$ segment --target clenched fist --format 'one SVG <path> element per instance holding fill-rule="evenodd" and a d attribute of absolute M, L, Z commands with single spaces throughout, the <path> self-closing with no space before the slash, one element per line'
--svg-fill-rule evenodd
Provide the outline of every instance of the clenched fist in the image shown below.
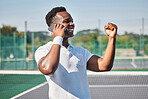
<path fill-rule="evenodd" d="M 104 27 L 105 29 L 105 31 L 107 35 L 111 38 L 115 38 L 117 33 L 117 26 L 115 24 L 109 23 Z"/>

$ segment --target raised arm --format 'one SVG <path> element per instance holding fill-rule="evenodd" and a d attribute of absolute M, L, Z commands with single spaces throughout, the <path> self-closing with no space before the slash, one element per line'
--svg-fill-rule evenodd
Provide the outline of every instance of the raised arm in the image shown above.
<path fill-rule="evenodd" d="M 39 69 L 42 73 L 47 75 L 48 74 L 54 73 L 56 70 L 58 66 L 59 62 L 60 54 L 60 50 L 61 46 L 59 44 L 53 44 L 50 50 L 46 56 L 40 59 L 38 63 L 38 67 Z M 61 41 L 64 34 L 65 27 L 62 26 L 64 25 L 59 24 L 57 25 L 55 25 L 52 33 L 53 37 L 53 43 L 54 43 L 54 39 L 58 37 L 60 38 L 61 36 Z"/>
<path fill-rule="evenodd" d="M 105 29 L 105 31 L 109 38 L 108 40 L 108 44 L 103 58 L 102 58 L 98 56 L 94 55 L 88 60 L 87 65 L 87 69 L 93 71 L 99 72 L 100 71 L 107 71 L 111 70 L 111 69 L 113 65 L 115 53 L 115 46 L 116 38 L 117 30 L 117 26 L 115 24 L 109 23 L 108 24 L 108 25 L 104 27 Z"/>

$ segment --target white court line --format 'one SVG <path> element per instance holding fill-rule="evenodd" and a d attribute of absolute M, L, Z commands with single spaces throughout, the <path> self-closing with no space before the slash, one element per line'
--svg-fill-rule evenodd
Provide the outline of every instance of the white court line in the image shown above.
<path fill-rule="evenodd" d="M 43 83 L 34 87 L 23 92 L 9 99 L 15 99 L 23 95 L 32 91 L 45 85 L 46 84 L 48 83 L 46 82 Z"/>
<path fill-rule="evenodd" d="M 135 63 L 135 59 L 132 59 L 131 65 L 135 68 L 137 68 L 137 65 Z"/>
<path fill-rule="evenodd" d="M 133 62 L 131 62 L 131 65 L 135 68 L 137 68 L 137 65 Z"/>
<path fill-rule="evenodd" d="M 92 88 L 96 87 L 94 88 L 101 87 L 148 87 L 148 85 L 89 85 L 89 87 L 94 87 Z"/>
<path fill-rule="evenodd" d="M 93 76 L 97 75 L 98 76 L 107 76 L 105 75 L 110 76 L 129 76 L 132 75 L 130 76 L 144 75 L 148 75 L 148 71 L 116 71 L 102 72 L 93 72 L 89 71 L 88 70 L 87 75 Z"/>
<path fill-rule="evenodd" d="M 39 71 L 31 71 L 27 70 L 29 71 L 25 70 L 0 70 L 0 74 L 43 74 Z"/>

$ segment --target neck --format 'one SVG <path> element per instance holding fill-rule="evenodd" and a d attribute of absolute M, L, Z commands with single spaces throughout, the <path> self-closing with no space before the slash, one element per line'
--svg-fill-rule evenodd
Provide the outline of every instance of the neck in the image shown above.
<path fill-rule="evenodd" d="M 69 46 L 68 39 L 69 38 L 63 38 L 63 41 L 62 45 L 67 48 Z"/>

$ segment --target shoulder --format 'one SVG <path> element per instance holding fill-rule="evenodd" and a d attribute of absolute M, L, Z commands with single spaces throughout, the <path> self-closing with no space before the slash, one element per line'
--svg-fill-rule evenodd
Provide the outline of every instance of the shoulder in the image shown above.
<path fill-rule="evenodd" d="M 72 47 L 75 48 L 73 49 L 79 52 L 84 52 L 86 49 L 82 47 L 78 47 L 80 46 L 76 47 Z"/>
<path fill-rule="evenodd" d="M 46 43 L 46 44 L 41 46 L 38 48 L 37 49 L 35 52 L 35 55 L 43 53 L 47 53 L 50 49 L 52 45 L 52 42 L 50 42 Z"/>
<path fill-rule="evenodd" d="M 36 50 L 34 56 L 35 54 L 35 59 L 37 63 L 38 63 L 38 62 L 42 57 L 46 56 L 48 52 L 49 52 L 52 45 L 52 44 L 53 43 L 49 42 L 46 44 L 41 46 Z"/>
<path fill-rule="evenodd" d="M 52 46 L 52 42 L 49 42 L 45 44 L 39 47 L 38 47 L 36 51 L 45 50 L 50 50 L 51 46 Z"/>

